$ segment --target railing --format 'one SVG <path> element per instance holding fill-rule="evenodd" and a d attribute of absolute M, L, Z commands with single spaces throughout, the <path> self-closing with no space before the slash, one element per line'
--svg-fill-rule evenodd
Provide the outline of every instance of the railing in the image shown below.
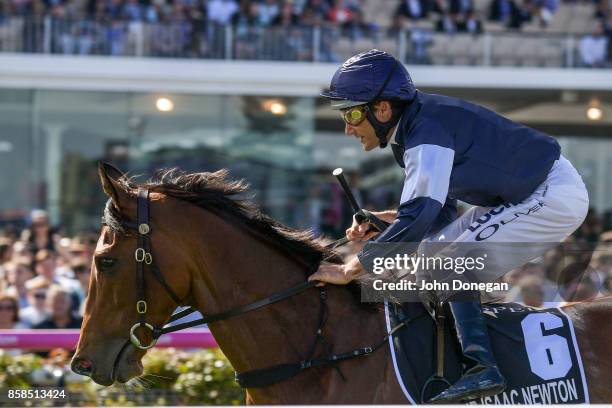
<path fill-rule="evenodd" d="M 16 329 L 14 330 L 0 330 L 0 349 L 14 349 L 47 350 L 58 348 L 74 349 L 79 339 L 80 334 L 79 330 L 66 329 L 50 330 L 22 329 Z M 217 345 L 212 335 L 208 329 L 190 329 L 179 332 L 164 334 L 159 339 L 156 345 L 158 347 L 191 348 L 216 348 Z"/>
<path fill-rule="evenodd" d="M 0 20 L 0 52 L 93 55 L 250 60 L 329 62 L 341 61 L 358 52 L 374 47 L 391 52 L 406 63 L 493 66 L 530 66 L 579 67 L 577 55 L 578 38 L 573 34 L 555 33 L 486 32 L 481 35 L 436 33 L 430 30 L 417 28 L 384 35 L 378 31 L 343 30 L 336 27 L 307 27 L 255 27 L 243 25 L 230 26 L 203 22 L 199 25 L 186 20 L 179 20 L 155 23 L 84 20 L 73 21 L 48 16 L 42 19 L 16 17 Z"/>

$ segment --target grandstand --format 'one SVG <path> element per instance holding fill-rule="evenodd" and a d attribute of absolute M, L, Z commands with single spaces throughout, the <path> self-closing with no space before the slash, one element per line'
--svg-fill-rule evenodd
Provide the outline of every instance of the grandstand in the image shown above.
<path fill-rule="evenodd" d="M 29 8 L 6 7 L 13 2 L 4 2 L 6 10 L 0 21 L 0 50 L 7 52 L 21 52 L 200 58 L 286 60 L 335 62 L 343 60 L 357 51 L 374 47 L 393 52 L 407 63 L 430 64 L 504 66 L 573 67 L 583 65 L 579 48 L 580 40 L 594 31 L 597 26 L 603 24 L 609 37 L 610 29 L 607 12 L 598 14 L 596 4 L 575 2 L 531 4 L 528 0 L 516 5 L 514 1 L 504 0 L 513 6 L 519 16 L 495 16 L 494 8 L 500 0 L 469 0 L 464 10 L 452 11 L 457 0 L 438 2 L 419 0 L 420 7 L 432 9 L 417 18 L 402 16 L 398 8 L 402 1 L 346 0 L 341 2 L 309 1 L 276 2 L 274 18 L 263 19 L 265 9 L 252 11 L 250 4 L 259 5 L 255 0 L 231 3 L 235 6 L 224 15 L 217 1 L 178 1 L 173 3 L 141 1 L 121 2 L 104 6 L 105 1 L 81 0 L 58 2 L 59 6 L 38 9 L 33 6 L 42 0 L 34 0 Z M 346 11 L 345 20 L 340 21 L 333 16 L 341 11 Z M 281 10 L 288 6 L 288 15 L 284 22 Z"/>

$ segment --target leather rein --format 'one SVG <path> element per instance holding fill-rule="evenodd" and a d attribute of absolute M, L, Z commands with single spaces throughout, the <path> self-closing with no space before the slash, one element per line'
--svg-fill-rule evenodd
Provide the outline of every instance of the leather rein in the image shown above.
<path fill-rule="evenodd" d="M 138 246 L 134 254 L 137 268 L 136 277 L 138 299 L 136 303 L 136 309 L 140 321 L 132 326 L 129 333 L 129 341 L 136 347 L 143 350 L 152 349 L 161 335 L 204 324 L 208 324 L 242 315 L 291 297 L 316 286 L 317 282 L 306 281 L 251 303 L 199 319 L 171 326 L 167 325 L 198 311 L 190 306 L 179 312 L 172 314 L 163 327 L 155 327 L 145 321 L 148 307 L 146 297 L 145 274 L 148 269 L 162 286 L 166 292 L 178 306 L 184 304 L 172 289 L 154 262 L 150 239 L 149 190 L 139 188 L 137 195 L 137 223 L 121 221 L 123 228 L 138 232 Z M 389 337 L 405 323 L 398 325 L 385 335 L 381 341 L 373 346 L 362 347 L 342 353 L 333 354 L 331 345 L 324 339 L 323 330 L 328 316 L 327 295 L 324 287 L 318 287 L 320 303 L 318 325 L 314 341 L 309 350 L 307 359 L 297 362 L 281 364 L 236 374 L 236 381 L 242 388 L 251 388 L 267 386 L 290 378 L 307 368 L 332 364 L 344 380 L 343 375 L 336 363 L 343 360 L 371 354 L 384 345 Z M 151 331 L 153 340 L 147 345 L 142 344 L 135 332 L 140 326 Z M 326 357 L 314 358 L 319 343 L 323 344 L 326 350 Z M 330 244 L 326 248 L 333 249 L 349 242 L 345 237 Z"/>

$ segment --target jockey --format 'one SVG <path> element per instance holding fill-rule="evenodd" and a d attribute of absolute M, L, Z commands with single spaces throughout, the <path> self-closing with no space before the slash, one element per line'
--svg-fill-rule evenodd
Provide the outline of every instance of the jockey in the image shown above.
<path fill-rule="evenodd" d="M 419 242 L 429 239 L 457 242 L 473 242 L 486 240 L 494 242 L 561 242 L 582 224 L 588 209 L 588 195 L 581 178 L 570 162 L 560 154 L 560 146 L 554 138 L 509 120 L 483 107 L 455 98 L 425 93 L 417 90 L 404 66 L 387 52 L 371 50 L 349 58 L 336 72 L 331 81 L 330 90 L 321 94 L 331 100 L 331 108 L 340 111 L 345 123 L 345 133 L 360 140 L 365 151 L 391 146 L 396 162 L 405 170 L 405 179 L 398 209 L 372 213 L 391 224 L 386 230 L 376 236 L 367 223 L 359 224 L 355 221 L 346 233 L 349 240 L 364 241 L 370 239 L 376 243 L 399 242 Z M 478 294 L 470 295 L 467 302 L 448 299 L 463 356 L 473 364 L 456 383 L 428 402 L 451 403 L 497 394 L 505 389 L 505 381 L 494 360 Z M 359 260 L 372 244 L 368 241 L 358 256 L 344 264 L 324 264 L 308 279 L 335 284 L 345 284 L 367 273 Z M 457 217 L 457 200 L 473 205 L 464 215 Z M 503 222 L 511 206 L 513 222 Z M 532 259 L 542 254 L 534 252 Z"/>

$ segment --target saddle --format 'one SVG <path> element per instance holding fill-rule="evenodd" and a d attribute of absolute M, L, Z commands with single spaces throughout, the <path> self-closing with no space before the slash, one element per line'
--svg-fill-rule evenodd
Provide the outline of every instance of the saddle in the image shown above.
<path fill-rule="evenodd" d="M 513 303 L 503 304 L 483 304 L 483 310 L 489 330 L 493 351 L 501 371 L 507 382 L 506 391 L 495 396 L 469 401 L 470 404 L 577 404 L 589 402 L 588 390 L 572 322 L 560 308 L 537 309 Z M 438 304 L 435 308 L 427 308 L 421 303 L 404 303 L 398 304 L 385 302 L 385 315 L 388 330 L 404 323 L 389 340 L 396 376 L 408 401 L 414 404 L 426 401 L 445 389 L 460 378 L 464 368 L 464 361 L 452 325 L 443 305 Z"/>

